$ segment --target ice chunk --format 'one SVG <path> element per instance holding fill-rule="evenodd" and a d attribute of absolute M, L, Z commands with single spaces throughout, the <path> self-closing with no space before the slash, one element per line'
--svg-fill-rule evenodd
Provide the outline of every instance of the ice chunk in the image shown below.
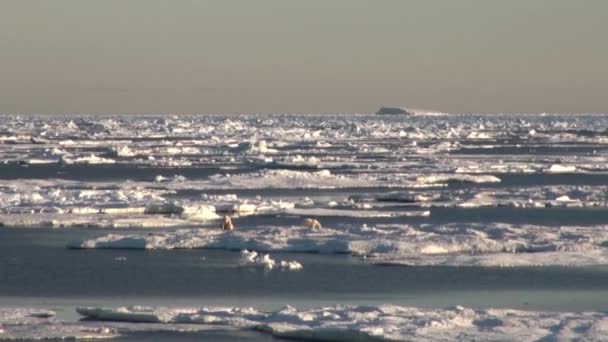
<path fill-rule="evenodd" d="M 177 205 L 177 204 L 168 202 L 170 203 L 161 203 L 148 205 L 145 209 L 145 213 L 148 214 L 181 214 L 186 210 L 182 207 Z"/>
<path fill-rule="evenodd" d="M 240 143 L 237 148 L 238 151 L 250 154 L 258 154 L 275 153 L 279 152 L 275 149 L 269 148 L 265 140 L 254 140 L 252 141 L 248 141 Z"/>
<path fill-rule="evenodd" d="M 198 221 L 215 220 L 221 217 L 217 214 L 214 206 L 210 205 L 200 204 L 202 205 L 188 205 L 184 206 L 184 210 L 181 216 L 190 221 Z"/>
<path fill-rule="evenodd" d="M 145 214 L 156 214 L 169 215 L 173 214 L 178 215 L 188 220 L 194 221 L 209 220 L 214 220 L 219 218 L 215 211 L 215 207 L 208 205 L 181 205 L 171 202 L 165 202 L 167 203 L 150 204 L 145 209 Z"/>
<path fill-rule="evenodd" d="M 546 171 L 546 172 L 551 173 L 572 173 L 577 171 L 577 170 L 576 166 L 572 165 L 571 165 L 552 164 Z"/>
<path fill-rule="evenodd" d="M 242 250 L 241 253 L 241 266 L 260 266 L 269 271 L 275 268 L 277 261 L 271 258 L 269 254 L 260 254 L 254 251 Z M 302 269 L 303 267 L 299 262 L 295 261 L 283 261 L 278 261 L 278 265 L 281 269 L 291 271 L 296 271 Z"/>
<path fill-rule="evenodd" d="M 501 182 L 500 178 L 492 175 L 478 175 L 458 174 L 437 175 L 427 176 L 418 177 L 416 181 L 420 184 L 452 183 L 454 182 L 477 183 L 497 183 Z"/>
<path fill-rule="evenodd" d="M 108 158 L 104 158 L 93 154 L 89 154 L 91 155 L 73 158 L 66 155 L 62 156 L 61 161 L 65 164 L 112 164 L 116 163 L 116 160 Z"/>
<path fill-rule="evenodd" d="M 284 260 L 280 261 L 280 266 L 283 270 L 284 269 L 292 271 L 296 270 L 300 270 L 303 268 L 302 264 L 296 261 L 282 261 Z"/>
<path fill-rule="evenodd" d="M 116 146 L 110 147 L 109 151 L 109 155 L 117 157 L 132 157 L 136 155 L 137 154 L 126 145 L 122 145 L 120 146 Z"/>

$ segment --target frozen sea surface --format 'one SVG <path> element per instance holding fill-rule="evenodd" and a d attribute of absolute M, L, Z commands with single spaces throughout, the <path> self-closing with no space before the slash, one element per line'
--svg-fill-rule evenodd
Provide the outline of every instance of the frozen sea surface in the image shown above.
<path fill-rule="evenodd" d="M 0 309 L 0 338 L 105 337 L 126 340 L 170 339 L 181 340 L 272 340 L 304 333 L 306 338 L 334 336 L 336 323 L 357 336 L 430 339 L 468 338 L 502 340 L 511 335 L 553 339 L 602 340 L 608 279 L 608 115 L 455 115 L 435 116 L 251 115 L 247 116 L 0 116 Z M 288 321 L 256 321 L 250 325 L 224 324 L 220 327 L 169 321 L 136 330 L 137 324 L 100 321 L 79 322 L 75 307 L 108 308 L 105 313 L 129 305 L 187 315 L 175 307 L 252 309 L 259 314 L 289 317 Z M 378 318 L 356 316 L 363 311 L 379 313 L 402 328 L 392 330 Z M 220 219 L 229 215 L 237 228 L 233 231 L 220 231 Z M 450 323 L 435 323 L 432 316 L 458 317 Z M 319 220 L 321 227 L 313 230 L 304 223 L 307 218 Z M 232 315 L 229 322 L 242 321 L 242 316 Z M 437 332 L 447 326 L 447 336 Z"/>
<path fill-rule="evenodd" d="M 0 309 L 1 336 L 7 339 L 48 338 L 64 339 L 73 338 L 80 339 L 111 338 L 140 332 L 157 332 L 188 333 L 208 331 L 256 330 L 279 338 L 298 339 L 316 341 L 354 341 L 453 340 L 522 341 L 555 340 L 603 340 L 608 332 L 608 318 L 605 313 L 595 312 L 574 313 L 568 312 L 543 312 L 506 309 L 488 309 L 476 310 L 459 306 L 442 309 L 423 309 L 391 305 L 369 306 L 336 306 L 302 310 L 289 306 L 273 311 L 262 311 L 252 308 L 216 307 L 182 308 L 172 308 L 137 306 L 113 308 L 79 307 L 75 310 L 87 320 L 77 323 L 70 323 L 55 319 L 53 311 L 26 309 Z"/>

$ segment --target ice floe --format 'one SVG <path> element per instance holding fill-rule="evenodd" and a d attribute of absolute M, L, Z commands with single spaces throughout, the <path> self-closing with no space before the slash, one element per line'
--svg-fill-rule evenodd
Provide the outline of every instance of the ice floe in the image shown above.
<path fill-rule="evenodd" d="M 369 262 L 385 264 L 464 266 L 534 266 L 553 265 L 576 266 L 608 264 L 608 226 L 574 227 L 558 227 L 493 223 L 495 224 L 397 225 L 354 226 L 335 229 L 325 227 L 312 230 L 307 227 L 241 227 L 237 230 L 226 232 L 216 229 L 181 229 L 176 231 L 139 234 L 113 234 L 73 241 L 68 244 L 68 248 L 153 249 L 182 249 L 203 248 L 235 250 L 254 250 L 258 252 L 300 252 L 333 254 L 342 253 L 366 257 Z"/>
<path fill-rule="evenodd" d="M 552 164 L 546 171 L 549 173 L 572 173 L 576 171 L 577 170 L 576 166 L 572 165 L 568 165 Z"/>
<path fill-rule="evenodd" d="M 546 312 L 503 309 L 475 309 L 456 306 L 443 309 L 425 309 L 392 305 L 366 306 L 345 306 L 338 305 L 314 309 L 298 309 L 288 306 L 276 311 L 267 312 L 249 308 L 222 307 L 170 308 L 138 306 L 114 308 L 88 307 L 77 307 L 77 312 L 91 321 L 141 323 L 145 329 L 146 324 L 193 324 L 223 326 L 257 330 L 282 338 L 328 341 L 401 341 L 419 340 L 430 341 L 474 340 L 493 341 L 584 340 L 595 341 L 604 340 L 608 330 L 608 317 L 603 312 Z"/>
<path fill-rule="evenodd" d="M 333 252 L 372 256 L 367 259 L 408 264 L 484 265 L 535 264 L 603 264 L 603 226 L 597 226 L 597 237 L 583 227 L 509 226 L 489 222 L 485 228 L 474 222 L 454 233 L 454 225 L 430 226 L 406 223 L 432 221 L 435 208 L 449 207 L 460 213 L 474 208 L 491 207 L 534 208 L 540 212 L 546 208 L 608 208 L 605 181 L 608 174 L 606 159 L 608 116 L 604 115 L 468 115 L 390 117 L 370 115 L 344 115 L 151 116 L 3 116 L 0 125 L 0 162 L 6 171 L 0 181 L 0 224 L 5 227 L 186 228 L 142 238 L 136 234 L 126 241 L 137 242 L 138 248 L 207 248 L 252 249 L 260 252 L 283 251 Z M 323 228 L 303 231 L 304 227 L 279 226 L 285 221 L 310 217 L 323 220 Z M 545 241 L 533 229 L 549 236 L 570 227 L 583 236 L 582 241 L 559 235 Z M 238 226 L 235 232 L 222 232 L 217 229 L 220 217 L 231 216 Z M 276 226 L 248 226 L 247 220 L 258 214 L 262 223 L 277 218 Z M 106 246 L 129 245 L 118 235 L 102 243 Z M 378 222 L 402 222 L 399 229 Z M 366 228 L 354 226 L 362 221 L 370 225 Z M 97 243 L 87 240 L 86 245 L 95 247 Z"/>
<path fill-rule="evenodd" d="M 213 206 L 201 204 L 199 205 L 180 205 L 174 202 L 165 202 L 157 204 L 152 204 L 147 206 L 144 211 L 145 214 L 165 214 L 163 215 L 172 214 L 179 215 L 179 217 L 189 220 L 198 220 L 202 221 L 219 219 L 221 217 L 216 212 L 215 207 Z"/>
<path fill-rule="evenodd" d="M 74 158 L 70 157 L 64 155 L 61 159 L 61 162 L 67 164 L 112 164 L 116 163 L 116 160 L 108 158 L 101 157 L 91 154 L 87 156 L 78 157 Z"/>
<path fill-rule="evenodd" d="M 430 211 L 426 210 L 379 211 L 377 210 L 356 210 L 338 209 L 316 208 L 286 208 L 283 212 L 287 214 L 303 216 L 324 216 L 347 217 L 369 218 L 406 217 L 425 217 L 430 216 Z"/>
<path fill-rule="evenodd" d="M 23 308 L 0 308 L 0 340 L 5 341 L 17 340 L 21 341 L 26 340 L 63 340 L 109 338 L 113 338 L 119 335 L 116 331 L 101 324 L 91 324 L 69 323 L 58 320 L 55 316 L 55 312 L 43 309 Z"/>
<path fill-rule="evenodd" d="M 324 170 L 313 172 L 286 170 L 266 170 L 255 174 L 215 175 L 210 177 L 209 183 L 215 187 L 232 189 L 233 188 L 261 189 L 266 188 L 325 188 L 348 187 L 362 187 L 366 186 L 366 182 L 358 178 L 341 175 L 334 175 L 328 170 Z M 367 187 L 377 185 L 369 180 Z"/>
<path fill-rule="evenodd" d="M 326 216 L 367 219 L 377 218 L 418 217 L 429 217 L 433 208 L 444 207 L 469 208 L 492 207 L 535 208 L 557 207 L 600 208 L 608 207 L 605 195 L 608 189 L 605 185 L 560 185 L 484 188 L 483 183 L 478 187 L 446 187 L 444 183 L 430 183 L 423 187 L 412 187 L 408 190 L 379 190 L 365 187 L 354 190 L 350 189 L 335 196 L 326 193 L 315 196 L 315 189 L 294 191 L 287 199 L 282 195 L 266 197 L 237 195 L 230 192 L 240 190 L 236 188 L 225 189 L 219 194 L 203 194 L 199 197 L 179 198 L 174 195 L 179 191 L 189 191 L 189 187 L 196 188 L 196 183 L 178 175 L 170 177 L 157 177 L 153 183 L 137 182 L 126 182 L 119 184 L 109 182 L 82 182 L 57 179 L 45 180 L 0 180 L 0 222 L 5 226 L 27 226 L 28 221 L 32 226 L 75 227 L 152 227 L 155 219 L 146 215 L 158 216 L 159 227 L 198 226 L 220 218 L 225 215 L 240 217 L 255 215 L 293 215 L 305 217 L 322 217 Z M 449 178 L 429 176 L 431 181 L 450 182 Z"/>
<path fill-rule="evenodd" d="M 456 182 L 475 183 L 497 183 L 501 182 L 500 178 L 490 175 L 475 175 L 457 174 L 452 175 L 436 175 L 420 177 L 417 178 L 417 182 L 420 184 L 450 183 Z"/>

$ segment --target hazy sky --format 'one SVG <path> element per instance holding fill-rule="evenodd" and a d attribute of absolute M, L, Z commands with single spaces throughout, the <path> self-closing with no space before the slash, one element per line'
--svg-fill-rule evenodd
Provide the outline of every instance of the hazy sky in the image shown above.
<path fill-rule="evenodd" d="M 0 113 L 96 113 L 109 112 L 142 113 L 327 112 L 371 112 L 381 105 L 404 105 L 455 112 L 608 112 L 608 0 L 414 0 L 123 0 L 0 0 Z"/>

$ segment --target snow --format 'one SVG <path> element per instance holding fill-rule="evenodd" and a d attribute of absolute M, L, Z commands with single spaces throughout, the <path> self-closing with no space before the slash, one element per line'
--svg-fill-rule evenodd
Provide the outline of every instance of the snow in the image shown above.
<path fill-rule="evenodd" d="M 156 219 L 159 227 L 200 226 L 226 215 L 237 217 L 256 215 L 295 215 L 305 217 L 389 218 L 428 217 L 432 214 L 429 208 L 444 207 L 467 208 L 490 207 L 536 208 L 555 207 L 608 208 L 608 202 L 605 197 L 608 187 L 603 185 L 561 185 L 505 187 L 488 189 L 481 186 L 451 188 L 442 183 L 431 183 L 406 190 L 377 192 L 373 189 L 357 188 L 350 196 L 340 192 L 336 196 L 320 193 L 316 197 L 314 189 L 291 192 L 287 200 L 283 195 L 264 197 L 241 197 L 231 192 L 238 189 L 223 190 L 223 193 L 175 199 L 175 192 L 196 188 L 197 183 L 180 176 L 173 176 L 171 181 L 153 182 L 87 182 L 56 179 L 42 180 L 0 180 L 0 221 L 4 226 L 25 227 L 28 223 L 37 227 L 153 227 Z M 435 175 L 424 181 L 446 182 L 451 180 Z"/>
<path fill-rule="evenodd" d="M 235 250 L 254 250 L 258 252 L 300 252 L 334 254 L 349 254 L 357 256 L 367 256 L 369 262 L 381 264 L 398 264 L 420 266 L 438 265 L 445 266 L 553 266 L 557 265 L 570 266 L 608 265 L 608 226 L 574 227 L 557 227 L 495 223 L 491 224 L 449 224 L 438 226 L 429 224 L 357 226 L 335 229 L 325 227 L 313 230 L 304 226 L 282 227 L 271 226 L 255 227 L 239 226 L 238 230 L 226 232 L 216 229 L 180 229 L 175 231 L 140 234 L 110 234 L 73 241 L 68 244 L 68 248 L 153 249 L 181 249 L 204 248 Z"/>
<path fill-rule="evenodd" d="M 4 227 L 115 228 L 111 231 L 96 231 L 66 244 L 72 248 L 114 248 L 159 249 L 219 248 L 237 252 L 247 250 L 243 267 L 265 268 L 277 272 L 301 269 L 296 253 L 287 260 L 275 260 L 279 252 L 349 254 L 367 263 L 424 266 L 528 267 L 608 265 L 608 227 L 585 213 L 608 207 L 606 179 L 608 172 L 606 157 L 608 115 L 456 115 L 436 116 L 422 112 L 407 116 L 345 115 L 145 116 L 0 116 L 0 163 L 5 171 L 0 182 L 0 225 Z M 287 309 L 271 313 L 228 308 L 229 319 L 212 310 L 200 320 L 237 326 L 235 320 L 243 323 L 245 311 L 273 319 L 248 318 L 259 329 L 290 337 L 355 339 L 379 336 L 452 340 L 601 339 L 607 334 L 605 318 L 592 313 L 542 313 L 456 308 L 430 310 L 381 307 L 332 307 L 315 310 Z M 0 323 L 2 338 L 106 337 L 133 330 L 136 326 L 108 327 L 85 322 L 64 323 L 49 315 L 15 308 L 12 322 L 7 311 L 0 312 L 0 320 L 19 324 Z M 439 207 L 465 216 L 479 207 L 504 208 L 532 208 L 554 222 L 553 211 L 586 219 L 579 224 L 527 223 L 475 222 L 450 223 L 450 217 L 435 217 Z M 235 231 L 218 230 L 219 220 L 226 215 L 236 223 Z M 158 309 L 144 310 L 132 310 L 157 322 L 170 322 L 156 317 Z M 324 223 L 312 230 L 301 223 L 307 217 Z M 526 216 L 506 218 L 508 222 L 525 222 Z M 134 258 L 110 260 L 131 264 Z M 331 326 L 328 318 L 344 319 Z M 130 309 L 123 312 L 125 319 L 131 319 Z M 174 330 L 174 322 L 160 328 Z M 397 321 L 393 327 L 382 319 Z"/>
<path fill-rule="evenodd" d="M 339 175 L 334 175 L 328 170 L 324 170 L 313 172 L 286 170 L 267 170 L 250 174 L 222 175 L 215 175 L 210 177 L 209 182 L 214 188 L 231 189 L 239 188 L 252 189 L 285 188 L 297 189 L 300 188 L 321 188 L 323 189 L 341 187 L 357 187 L 366 186 L 366 183 L 354 177 Z M 374 186 L 374 183 L 368 182 L 368 186 Z"/>
<path fill-rule="evenodd" d="M 267 143 L 263 140 L 258 141 L 254 140 L 253 141 L 249 141 L 241 143 L 237 146 L 236 150 L 248 154 L 273 154 L 279 152 L 275 149 L 269 148 Z"/>
<path fill-rule="evenodd" d="M 314 156 L 308 157 L 307 158 L 300 155 L 296 155 L 294 156 L 290 156 L 285 158 L 281 161 L 277 163 L 278 165 L 287 166 L 302 166 L 304 165 L 312 167 L 316 167 L 320 165 L 321 163 L 320 159 Z"/>
<path fill-rule="evenodd" d="M 216 214 L 215 206 L 205 205 L 189 205 L 181 206 L 172 202 L 165 202 L 146 206 L 144 213 L 147 214 L 165 214 L 163 215 L 172 214 L 179 215 L 183 218 L 193 221 L 198 221 L 215 220 L 220 218 L 220 216 Z"/>
<path fill-rule="evenodd" d="M 392 305 L 364 306 L 336 305 L 312 309 L 298 309 L 288 306 L 276 311 L 266 312 L 250 308 L 223 307 L 171 308 L 138 306 L 113 308 L 89 307 L 78 307 L 77 312 L 90 320 L 105 322 L 115 321 L 148 324 L 152 323 L 213 325 L 257 330 L 282 338 L 327 341 L 406 341 L 413 340 L 436 341 L 469 340 L 498 341 L 510 340 L 521 341 L 554 340 L 603 340 L 608 332 L 608 318 L 604 312 L 544 312 L 503 309 L 474 309 L 457 306 L 440 309 L 425 309 Z"/>
<path fill-rule="evenodd" d="M 552 164 L 546 171 L 546 172 L 551 173 L 572 173 L 576 171 L 578 171 L 577 170 L 576 166 L 572 165 L 568 165 Z"/>
<path fill-rule="evenodd" d="M 17 179 L 0 179 L 0 222 L 5 227 L 196 228 L 217 227 L 217 220 L 225 215 L 237 218 L 255 215 L 276 217 L 292 215 L 322 219 L 324 229 L 317 233 L 330 235 L 323 238 L 334 244 L 334 248 L 324 247 L 321 237 L 309 236 L 291 227 L 258 227 L 255 234 L 239 221 L 231 243 L 212 241 L 205 237 L 210 229 L 194 229 L 187 233 L 174 233 L 176 240 L 161 246 L 144 240 L 140 245 L 152 248 L 187 248 L 200 245 L 186 242 L 190 236 L 204 247 L 209 243 L 241 250 L 249 247 L 241 239 L 252 238 L 253 247 L 315 251 L 323 249 L 355 254 L 382 253 L 365 242 L 369 233 L 352 226 L 326 227 L 325 221 L 343 218 L 344 222 L 425 221 L 438 206 L 465 209 L 484 207 L 542 208 L 554 207 L 607 208 L 606 187 L 596 182 L 608 173 L 603 148 L 608 142 L 603 131 L 608 125 L 608 116 L 572 115 L 465 115 L 396 117 L 369 115 L 297 115 L 286 117 L 278 115 L 218 116 L 149 116 L 127 117 L 111 116 L 50 116 L 40 117 L 4 116 L 0 124 L 0 162 L 11 167 L 10 176 Z M 438 233 L 427 227 L 414 225 L 409 228 L 439 240 L 434 244 L 409 239 L 407 235 L 394 235 L 395 244 L 410 245 L 412 251 L 447 251 L 464 255 L 472 247 L 447 247 L 449 234 Z M 543 179 L 560 185 L 512 185 L 513 174 L 523 177 L 543 174 Z M 297 240 L 289 246 L 262 241 L 261 235 L 279 230 L 279 236 L 294 234 Z M 27 173 L 47 167 L 37 162 L 60 163 L 51 167 L 61 169 L 44 181 Z M 527 229 L 523 229 L 510 240 L 536 245 Z M 104 170 L 125 169 L 125 179 L 105 179 Z M 472 225 L 472 229 L 503 246 L 511 243 L 494 237 L 487 230 Z M 593 241 L 592 263 L 600 262 L 603 249 Z M 399 252 L 396 259 L 406 263 L 418 263 L 411 254 Z M 378 235 L 371 237 L 377 246 L 391 247 Z M 563 180 L 557 173 L 575 173 L 580 177 Z M 556 247 L 573 241 L 548 241 L 548 246 Z M 455 235 L 476 240 L 468 230 Z M 591 237 L 583 227 L 574 227 L 577 233 Z M 469 255 L 454 263 L 467 264 L 473 256 Z M 581 149 L 581 153 L 563 153 L 572 148 Z M 370 227 L 383 231 L 382 225 L 369 223 Z M 72 170 L 83 170 L 84 176 L 71 174 Z M 585 179 L 591 175 L 597 178 L 589 185 Z M 523 253 L 515 253 L 516 260 L 523 260 Z"/>
<path fill-rule="evenodd" d="M 63 322 L 55 318 L 55 312 L 43 309 L 23 308 L 0 308 L 0 339 L 4 341 L 17 340 L 61 340 L 109 338 L 117 337 L 119 334 L 112 329 L 106 327 L 102 324 L 89 324 L 69 323 Z"/>
<path fill-rule="evenodd" d="M 144 208 L 137 212 L 131 208 L 126 213 L 116 214 L 110 212 L 110 216 L 102 213 L 67 215 L 64 213 L 31 213 L 0 215 L 0 222 L 2 227 L 21 228 L 110 228 L 121 229 L 144 228 L 161 228 L 203 226 L 208 226 L 208 220 L 197 221 L 179 217 L 166 217 L 154 215 L 142 215 Z"/>
<path fill-rule="evenodd" d="M 109 149 L 109 154 L 118 157 L 132 157 L 136 155 L 137 153 L 135 152 L 126 145 L 123 145 L 119 146 L 114 146 Z"/>
<path fill-rule="evenodd" d="M 116 163 L 116 160 L 108 158 L 104 158 L 93 154 L 89 154 L 91 155 L 74 158 L 63 155 L 60 162 L 67 164 L 112 164 Z"/>

